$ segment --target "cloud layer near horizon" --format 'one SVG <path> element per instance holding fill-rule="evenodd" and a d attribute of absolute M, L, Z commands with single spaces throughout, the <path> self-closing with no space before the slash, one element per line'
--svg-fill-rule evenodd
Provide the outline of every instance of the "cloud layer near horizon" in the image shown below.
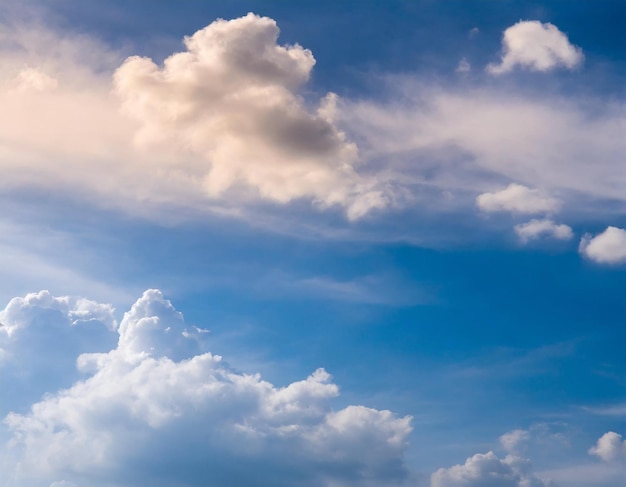
<path fill-rule="evenodd" d="M 206 351 L 206 334 L 202 329 L 185 325 L 182 315 L 157 290 L 149 290 L 135 303 L 120 322 L 118 345 L 109 352 L 80 354 L 76 366 L 87 376 L 65 389 L 51 392 L 24 413 L 10 412 L 3 421 L 12 438 L 2 448 L 3 486 L 49 486 L 54 480 L 95 485 L 196 485 L 199 480 L 211 485 L 287 486 L 296 484 L 316 486 L 401 485 L 408 477 L 403 457 L 412 418 L 395 416 L 392 412 L 354 405 L 334 410 L 330 403 L 340 393 L 327 372 L 320 368 L 306 379 L 278 388 L 255 375 L 242 374 L 231 369 L 221 358 Z M 55 298 L 43 292 L 12 301 L 2 313 L 3 320 L 25 329 L 44 319 L 50 310 L 66 315 L 70 323 L 77 312 L 66 298 Z M 88 308 L 100 312 L 106 308 L 87 301 L 78 301 L 81 319 L 90 319 Z M 10 352 L 11 342 L 4 346 Z"/>

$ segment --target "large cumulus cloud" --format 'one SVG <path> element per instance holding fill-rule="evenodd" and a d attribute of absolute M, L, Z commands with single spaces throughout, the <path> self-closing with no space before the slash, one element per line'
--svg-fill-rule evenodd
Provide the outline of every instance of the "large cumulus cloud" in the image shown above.
<path fill-rule="evenodd" d="M 411 427 L 409 417 L 399 417 L 390 412 L 356 405 L 334 410 L 332 402 L 340 393 L 326 371 L 319 369 L 303 380 L 278 388 L 260 377 L 237 372 L 224 363 L 220 357 L 205 351 L 207 334 L 204 330 L 186 325 L 182 316 L 157 290 L 146 292 L 124 316 L 118 328 L 118 345 L 110 352 L 81 354 L 77 361 L 79 368 L 90 375 L 68 388 L 53 392 L 34 404 L 28 412 L 8 414 L 3 422 L 11 436 L 10 442 L 2 448 L 4 461 L 11 465 L 0 484 L 4 486 L 49 486 L 53 481 L 98 486 L 110 485 L 253 486 L 309 485 L 313 486 L 400 485 L 408 478 L 403 457 Z"/>
<path fill-rule="evenodd" d="M 358 149 L 335 124 L 337 96 L 331 93 L 309 103 L 300 94 L 315 64 L 312 52 L 298 45 L 285 46 L 278 43 L 279 29 L 274 20 L 252 14 L 233 20 L 218 20 L 185 39 L 185 51 L 170 55 L 160 67 L 147 57 L 132 56 L 123 61 L 123 56 L 85 37 L 54 33 L 43 28 L 10 27 L 0 35 L 0 51 L 4 56 L 0 63 L 0 100 L 4 108 L 0 118 L 0 166 L 8 172 L 1 186 L 45 185 L 72 189 L 73 194 L 128 209 L 166 205 L 210 209 L 219 204 L 238 207 L 260 199 L 282 204 L 303 198 L 320 208 L 339 207 L 353 220 L 390 203 L 389 190 L 360 164 Z"/>
<path fill-rule="evenodd" d="M 386 206 L 383 192 L 369 189 L 371 185 L 357 175 L 353 166 L 357 161 L 357 149 L 334 124 L 335 95 L 329 94 L 314 111 L 309 111 L 297 92 L 308 79 L 315 62 L 312 52 L 298 45 L 284 46 L 277 44 L 279 31 L 274 19 L 249 14 L 245 17 L 229 21 L 218 20 L 184 40 L 187 51 L 170 55 L 159 68 L 150 58 L 130 57 L 116 72 L 114 78 L 115 91 L 120 96 L 126 113 L 139 122 L 138 142 L 148 145 L 168 141 L 201 156 L 199 161 L 187 169 L 208 194 L 215 197 L 240 184 L 253 188 L 263 197 L 282 203 L 308 196 L 323 207 L 338 204 L 348 207 L 348 216 L 359 217 L 374 207 Z"/>

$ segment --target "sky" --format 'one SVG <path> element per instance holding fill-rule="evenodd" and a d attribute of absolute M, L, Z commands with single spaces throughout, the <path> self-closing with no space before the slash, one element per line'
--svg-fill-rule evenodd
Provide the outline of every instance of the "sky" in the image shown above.
<path fill-rule="evenodd" d="M 137 1 L 4 0 L 0 10 L 0 487 L 618 487 L 626 484 L 626 62 L 625 1 L 350 0 L 340 1 L 217 0 Z"/>

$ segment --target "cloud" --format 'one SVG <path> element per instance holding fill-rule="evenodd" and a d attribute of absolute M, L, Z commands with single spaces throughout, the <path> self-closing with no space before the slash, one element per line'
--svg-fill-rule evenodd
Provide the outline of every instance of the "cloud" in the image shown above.
<path fill-rule="evenodd" d="M 471 70 L 471 65 L 469 61 L 465 58 L 462 58 L 459 62 L 457 66 L 456 71 L 458 73 L 464 74 L 470 72 Z"/>
<path fill-rule="evenodd" d="M 609 226 L 605 231 L 595 236 L 588 234 L 584 235 L 580 243 L 579 249 L 581 253 L 588 258 L 596 262 L 606 264 L 617 264 L 626 262 L 626 230 L 617 227 Z"/>
<path fill-rule="evenodd" d="M 342 126 L 349 127 L 365 160 L 387 161 L 394 177 L 401 179 L 410 190 L 415 204 L 436 212 L 455 204 L 462 210 L 469 208 L 476 194 L 493 191 L 494 185 L 508 185 L 512 180 L 531 191 L 540 187 L 542 193 L 534 194 L 548 200 L 539 205 L 538 212 L 557 210 L 560 202 L 549 195 L 559 195 L 563 207 L 588 212 L 590 200 L 602 207 L 609 198 L 621 203 L 626 202 L 626 177 L 620 169 L 624 163 L 620 154 L 626 153 L 626 140 L 621 135 L 621 128 L 626 122 L 625 105 L 593 97 L 583 102 L 567 96 L 550 94 L 520 94 L 509 89 L 454 87 L 428 84 L 416 77 L 388 77 L 386 101 L 364 100 L 352 102 L 345 100 L 341 114 L 343 118 Z M 453 194 L 455 199 L 436 199 L 431 195 Z"/>
<path fill-rule="evenodd" d="M 543 481 L 533 474 L 530 463 L 526 460 L 509 454 L 503 459 L 498 458 L 492 451 L 485 454 L 477 454 L 468 458 L 464 465 L 455 465 L 447 469 L 442 468 L 433 473 L 431 480 L 431 487 L 546 487 L 550 484 Z"/>
<path fill-rule="evenodd" d="M 507 452 L 512 453 L 517 452 L 520 446 L 528 442 L 531 436 L 529 431 L 521 429 L 516 429 L 502 435 L 499 439 L 502 446 Z"/>
<path fill-rule="evenodd" d="M 52 296 L 47 290 L 12 299 L 0 313 L 0 321 L 3 325 L 0 329 L 0 369 L 3 385 L 12 391 L 11 395 L 4 398 L 0 407 L 0 414 L 6 414 L 10 408 L 21 410 L 53 388 L 68 386 L 80 376 L 75 367 L 76 358 L 80 353 L 103 351 L 113 344 L 117 324 L 112 306 L 81 298 Z"/>
<path fill-rule="evenodd" d="M 502 42 L 502 58 L 500 64 L 491 64 L 487 66 L 487 71 L 492 74 L 497 75 L 509 72 L 518 66 L 533 71 L 545 72 L 558 67 L 573 69 L 582 63 L 584 58 L 582 51 L 579 47 L 573 45 L 569 42 L 568 37 L 555 26 L 549 23 L 542 23 L 538 21 L 520 21 L 504 31 Z"/>
<path fill-rule="evenodd" d="M 375 181 L 361 178 L 354 169 L 358 159 L 357 149 L 334 124 L 337 96 L 329 93 L 313 111 L 308 110 L 297 91 L 308 80 L 315 61 L 311 52 L 298 45 L 282 46 L 277 44 L 279 30 L 274 19 L 250 15 L 230 21 L 218 20 L 184 40 L 187 51 L 170 55 L 159 68 L 151 59 L 134 56 L 127 59 L 114 75 L 114 87 L 126 114 L 138 121 L 140 127 L 135 140 L 142 145 L 173 143 L 200 158 L 188 171 L 210 197 L 219 197 L 240 184 L 253 189 L 262 197 L 282 204 L 300 198 L 309 198 L 322 207 L 340 205 L 346 207 L 349 218 L 359 218 L 372 209 L 387 206 L 386 196 L 375 185 Z"/>
<path fill-rule="evenodd" d="M 339 98 L 332 92 L 313 102 L 300 95 L 316 62 L 311 52 L 297 44 L 284 46 L 277 43 L 279 30 L 274 20 L 252 14 L 230 21 L 218 20 L 185 39 L 186 51 L 170 55 L 159 67 L 149 58 L 134 56 L 127 58 L 84 36 L 57 33 L 40 26 L 30 28 L 19 25 L 6 28 L 0 36 L 0 50 L 2 54 L 0 84 L 0 137 L 7 142 L 0 149 L 0 167 L 5 174 L 1 188 L 33 186 L 66 190 L 71 195 L 129 211 L 149 213 L 167 207 L 222 211 L 262 200 L 282 204 L 305 199 L 320 209 L 341 207 L 350 219 L 358 219 L 376 208 L 384 208 L 392 202 L 388 189 L 359 157 L 357 148 L 335 124 Z"/>
<path fill-rule="evenodd" d="M 534 219 L 526 223 L 516 225 L 514 229 L 521 241 L 525 243 L 529 241 L 543 237 L 549 237 L 561 240 L 570 240 L 573 236 L 573 231 L 568 225 L 555 223 L 551 220 L 547 219 Z"/>
<path fill-rule="evenodd" d="M 9 413 L 3 422 L 13 438 L 3 448 L 3 456 L 11 467 L 0 485 L 47 487 L 53 483 L 101 486 L 155 485 L 274 486 L 308 485 L 361 486 L 401 485 L 408 477 L 403 457 L 411 427 L 411 418 L 358 405 L 335 409 L 331 405 L 340 392 L 325 370 L 319 369 L 305 379 L 279 388 L 255 375 L 243 374 L 232 369 L 218 356 L 205 351 L 207 336 L 186 325 L 182 316 L 158 290 L 148 290 L 125 315 L 118 327 L 118 346 L 106 353 L 82 354 L 77 365 L 89 376 L 67 388 L 48 394 L 25 413 Z"/>
<path fill-rule="evenodd" d="M 589 454 L 594 455 L 606 462 L 610 462 L 618 460 L 622 461 L 626 460 L 626 441 L 623 441 L 621 435 L 611 431 L 606 433 L 601 437 L 598 440 L 595 446 L 589 449 Z"/>
<path fill-rule="evenodd" d="M 556 211 L 559 207 L 560 203 L 557 199 L 543 195 L 538 190 L 529 188 L 520 184 L 513 183 L 504 189 L 496 192 L 489 192 L 481 194 L 476 198 L 476 204 L 482 211 L 489 212 L 507 211 L 515 213 L 521 213 L 530 214 Z"/>

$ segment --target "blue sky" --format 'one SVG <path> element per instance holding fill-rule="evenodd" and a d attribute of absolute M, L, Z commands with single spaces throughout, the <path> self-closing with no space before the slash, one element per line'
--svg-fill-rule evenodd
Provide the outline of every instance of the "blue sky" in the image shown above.
<path fill-rule="evenodd" d="M 262 486 L 563 487 L 618 487 L 626 482 L 625 282 L 626 246 L 625 100 L 624 2 L 318 1 L 314 2 L 232 1 L 51 1 L 5 2 L 0 8 L 0 264 L 0 417 L 0 487 Z"/>

